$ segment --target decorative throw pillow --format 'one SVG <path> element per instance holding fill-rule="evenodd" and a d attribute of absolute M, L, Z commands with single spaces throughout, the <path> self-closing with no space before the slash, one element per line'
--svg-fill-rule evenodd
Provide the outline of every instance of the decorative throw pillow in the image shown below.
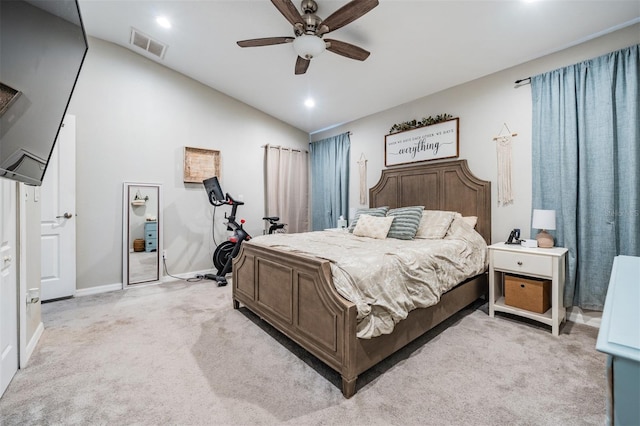
<path fill-rule="evenodd" d="M 422 217 L 420 224 L 416 233 L 415 238 L 430 239 L 440 239 L 444 238 L 454 217 L 457 212 L 433 210 L 423 210 Z"/>
<path fill-rule="evenodd" d="M 477 233 L 471 225 L 470 227 L 469 221 L 459 213 L 455 213 L 454 217 L 448 230 L 447 231 L 445 238 L 469 238 L 470 233 Z"/>
<path fill-rule="evenodd" d="M 422 218 L 423 206 L 412 206 L 392 209 L 387 212 L 387 217 L 394 217 L 394 219 L 389 230 L 387 237 L 405 240 L 412 240 L 416 234 Z"/>
<path fill-rule="evenodd" d="M 365 214 L 376 217 L 385 217 L 389 207 L 385 206 L 386 207 L 370 208 L 365 208 L 357 210 L 354 217 L 349 226 L 349 232 L 353 232 L 357 223 L 358 219 L 361 214 Z"/>
<path fill-rule="evenodd" d="M 377 217 L 366 214 L 361 214 L 353 232 L 353 235 L 380 239 L 384 239 L 386 238 L 394 218 L 392 217 Z"/>
<path fill-rule="evenodd" d="M 471 227 L 475 229 L 477 222 L 477 216 L 467 216 L 461 218 Z"/>

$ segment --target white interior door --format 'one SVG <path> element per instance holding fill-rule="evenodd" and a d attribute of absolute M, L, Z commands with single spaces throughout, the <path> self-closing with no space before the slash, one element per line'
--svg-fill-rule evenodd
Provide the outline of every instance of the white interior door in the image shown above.
<path fill-rule="evenodd" d="M 49 162 L 40 191 L 41 205 L 41 300 L 48 300 L 73 296 L 76 289 L 76 266 L 75 173 L 75 116 L 67 115 L 60 132 Z"/>
<path fill-rule="evenodd" d="M 17 370 L 18 366 L 18 339 L 17 308 L 18 304 L 17 295 L 16 252 L 17 228 L 16 183 L 5 179 L 0 179 L 0 396 L 3 394 Z"/>

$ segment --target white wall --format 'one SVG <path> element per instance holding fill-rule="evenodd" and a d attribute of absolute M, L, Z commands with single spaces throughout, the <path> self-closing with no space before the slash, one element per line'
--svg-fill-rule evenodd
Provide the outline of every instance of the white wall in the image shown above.
<path fill-rule="evenodd" d="M 89 50 L 68 111 L 77 116 L 77 289 L 83 289 L 122 282 L 122 181 L 162 183 L 164 192 L 164 247 L 167 251 L 167 268 L 172 275 L 212 268 L 211 208 L 201 184 L 183 184 L 183 150 L 185 146 L 221 150 L 223 190 L 235 196 L 242 195 L 246 204 L 238 209 L 239 216 L 247 219 L 247 228 L 250 233 L 261 234 L 264 209 L 262 151 L 260 147 L 267 143 L 307 150 L 308 142 L 307 134 L 238 101 L 117 45 L 91 38 Z M 223 214 L 229 207 L 217 209 L 217 242 L 224 238 Z"/>
<path fill-rule="evenodd" d="M 308 137 L 305 133 L 212 89 L 119 46 L 91 37 L 89 51 L 68 111 L 77 116 L 77 205 L 78 221 L 77 289 L 121 283 L 122 181 L 156 182 L 164 184 L 164 246 L 168 250 L 168 272 L 175 274 L 211 269 L 211 208 L 200 185 L 182 183 L 183 146 L 221 150 L 223 190 L 234 195 L 242 195 L 246 204 L 238 212 L 247 219 L 249 233 L 261 233 L 264 206 L 261 146 L 267 143 L 306 149 Z M 640 24 L 577 46 L 427 97 L 393 108 L 313 136 L 316 140 L 348 130 L 352 131 L 352 170 L 357 170 L 357 160 L 363 152 L 368 160 L 367 188 L 375 184 L 383 167 L 384 136 L 395 123 L 445 112 L 460 117 L 460 157 L 468 159 L 471 170 L 480 178 L 492 181 L 493 241 L 503 241 L 511 228 L 520 227 L 528 237 L 531 211 L 531 102 L 529 85 L 514 89 L 514 80 L 571 64 L 637 43 Z M 495 144 L 492 140 L 505 121 L 518 136 L 514 140 L 514 204 L 505 207 L 497 205 Z M 351 173 L 350 202 L 352 207 L 358 206 L 358 173 Z M 223 238 L 223 227 L 218 223 L 217 238 Z M 222 221 L 222 212 L 219 208 L 218 222 Z"/>
<path fill-rule="evenodd" d="M 367 160 L 367 188 L 372 187 L 377 182 L 384 167 L 384 138 L 393 124 L 443 113 L 448 113 L 460 118 L 460 159 L 467 159 L 472 172 L 482 179 L 492 181 L 492 242 L 505 241 L 511 228 L 521 228 L 524 237 L 529 237 L 532 205 L 531 122 L 531 94 L 529 84 L 514 89 L 515 81 L 605 54 L 640 42 L 640 24 L 632 26 L 551 55 L 476 80 L 355 121 L 330 130 L 312 135 L 312 141 L 321 139 L 348 131 L 352 131 L 351 144 L 350 207 L 359 207 L 359 179 L 357 162 L 363 152 Z M 497 164 L 495 144 L 491 139 L 498 134 L 504 122 L 518 136 L 513 139 L 513 190 L 515 197 L 513 204 L 500 207 L 497 202 Z M 427 69 L 424 78 L 429 78 Z"/>

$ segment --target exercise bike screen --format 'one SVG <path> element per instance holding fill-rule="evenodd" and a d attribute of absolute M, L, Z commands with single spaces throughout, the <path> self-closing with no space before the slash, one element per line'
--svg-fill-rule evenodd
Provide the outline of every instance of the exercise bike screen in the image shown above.
<path fill-rule="evenodd" d="M 214 177 L 204 180 L 203 183 L 208 196 L 211 202 L 216 201 L 220 202 L 225 201 L 225 197 L 219 183 L 218 178 L 214 176 Z"/>

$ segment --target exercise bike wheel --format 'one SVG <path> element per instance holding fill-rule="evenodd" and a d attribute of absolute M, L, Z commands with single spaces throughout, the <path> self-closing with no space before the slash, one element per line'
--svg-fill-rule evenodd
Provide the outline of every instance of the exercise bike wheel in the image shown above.
<path fill-rule="evenodd" d="M 213 262 L 215 266 L 220 271 L 224 266 L 229 258 L 231 257 L 235 244 L 230 241 L 225 241 L 218 246 L 214 252 L 213 257 Z"/>

